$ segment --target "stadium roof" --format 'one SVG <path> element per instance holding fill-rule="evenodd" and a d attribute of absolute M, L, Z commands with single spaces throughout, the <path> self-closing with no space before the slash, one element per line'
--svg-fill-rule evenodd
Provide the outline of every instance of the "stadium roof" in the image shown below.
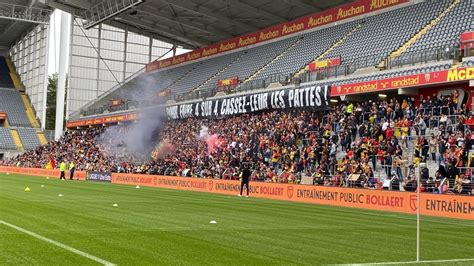
<path fill-rule="evenodd" d="M 281 0 L 277 1 L 271 0 L 148 0 L 144 1 L 138 0 L 125 0 L 136 5 L 107 19 L 104 23 L 121 28 L 131 27 L 145 34 L 153 34 L 155 38 L 191 49 L 208 45 L 220 41 L 248 33 L 310 14 L 331 8 L 352 1 L 346 0 Z M 97 6 L 102 6 L 105 1 L 113 6 L 115 2 L 124 2 L 120 0 L 104 1 L 94 0 L 51 0 L 47 3 L 52 6 L 79 15 L 86 19 L 86 12 Z M 104 10 L 111 9 L 109 5 Z"/>
<path fill-rule="evenodd" d="M 37 0 L 2 0 L 0 3 L 0 48 L 8 49 L 14 43 L 21 38 L 21 36 L 29 32 L 33 27 L 39 23 L 48 23 L 50 15 L 52 11 L 43 1 Z"/>

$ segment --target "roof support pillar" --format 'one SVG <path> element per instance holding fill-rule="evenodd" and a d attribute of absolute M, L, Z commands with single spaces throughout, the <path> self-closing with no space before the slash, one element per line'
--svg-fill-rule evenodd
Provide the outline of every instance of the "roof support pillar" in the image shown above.
<path fill-rule="evenodd" d="M 68 47 L 69 45 L 67 36 L 68 34 L 68 29 L 70 25 L 67 23 L 69 15 L 61 10 L 60 40 L 59 47 L 59 68 L 58 81 L 56 95 L 56 106 L 55 129 L 55 139 L 57 140 L 63 135 L 64 123 L 65 96 L 66 86 L 67 63 L 68 53 Z"/>

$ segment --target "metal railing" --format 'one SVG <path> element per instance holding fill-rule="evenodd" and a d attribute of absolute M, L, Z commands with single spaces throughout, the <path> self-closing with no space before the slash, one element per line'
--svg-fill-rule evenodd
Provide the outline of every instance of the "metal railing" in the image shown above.
<path fill-rule="evenodd" d="M 51 13 L 52 15 L 52 10 L 18 5 L 5 3 L 0 3 L 0 18 L 30 22 L 44 24 L 48 24 Z"/>
<path fill-rule="evenodd" d="M 107 104 L 100 107 L 91 109 L 83 110 L 81 111 L 81 115 L 88 116 L 96 114 L 100 114 L 106 112 L 106 111 L 111 112 L 123 111 L 128 110 L 133 107 L 134 108 L 138 108 L 139 104 L 139 102 L 135 100 L 128 100 L 123 103 L 119 105 L 115 106 L 109 105 Z"/>
<path fill-rule="evenodd" d="M 225 91 L 228 94 L 236 93 L 266 88 L 273 83 L 279 83 L 284 86 L 290 84 L 290 75 L 284 75 L 277 73 L 265 78 L 255 80 L 251 80 L 231 87 L 230 89 Z M 197 90 L 185 93 L 175 94 L 173 96 L 174 101 L 181 101 L 192 100 L 202 98 L 206 98 L 214 96 L 218 92 L 223 90 L 216 85 L 210 89 L 206 90 Z"/>
<path fill-rule="evenodd" d="M 79 15 L 87 21 L 84 25 L 85 29 L 88 29 L 97 25 L 104 21 L 121 13 L 131 8 L 144 2 L 144 0 L 110 0 L 106 1 L 100 1 L 95 5 L 86 10 Z"/>
<path fill-rule="evenodd" d="M 462 56 L 468 56 L 472 53 L 471 49 L 466 48 L 462 50 L 452 47 L 447 48 L 445 47 L 437 47 L 418 51 L 414 51 L 406 53 L 394 58 L 390 57 L 384 59 L 384 58 L 378 55 L 373 55 L 352 59 L 348 62 L 346 62 L 342 65 L 325 68 L 315 71 L 310 71 L 303 73 L 300 77 L 302 82 L 306 82 L 317 81 L 332 78 L 344 77 L 353 74 L 359 69 L 371 67 L 378 67 L 378 63 L 383 62 L 383 68 L 388 70 L 418 64 L 432 62 L 436 62 L 448 60 L 461 60 Z"/>

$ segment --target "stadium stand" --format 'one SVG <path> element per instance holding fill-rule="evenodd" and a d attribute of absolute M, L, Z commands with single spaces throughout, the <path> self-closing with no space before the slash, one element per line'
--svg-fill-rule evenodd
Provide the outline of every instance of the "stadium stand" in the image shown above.
<path fill-rule="evenodd" d="M 189 72 L 168 87 L 173 93 L 181 94 L 192 90 L 197 87 L 198 87 L 212 77 L 212 76 L 228 67 L 230 65 L 242 55 L 241 51 L 240 53 L 234 53 L 217 57 L 213 59 L 207 60 L 192 64 L 193 70 Z"/>
<path fill-rule="evenodd" d="M 158 80 L 159 89 L 166 89 L 173 84 L 178 80 L 186 76 L 186 74 L 194 69 L 195 66 L 193 64 L 185 66 L 171 69 L 159 72 L 158 72 L 152 76 Z"/>
<path fill-rule="evenodd" d="M 326 59 L 338 56 L 342 58 L 342 66 L 338 68 L 339 74 L 344 74 L 345 66 L 351 67 L 350 73 L 359 68 L 375 66 L 391 53 L 401 46 L 414 35 L 424 28 L 424 26 L 432 20 L 449 5 L 449 1 L 430 1 L 426 2 L 385 13 L 365 19 L 363 25 L 359 30 L 349 37 L 347 41 L 322 58 Z M 429 46 L 422 46 L 423 50 L 429 48 Z M 386 25 L 381 27 L 380 25 Z"/>
<path fill-rule="evenodd" d="M 36 115 L 29 99 L 27 95 L 23 93 L 20 94 L 20 95 L 28 118 L 31 126 L 35 128 L 40 128 L 40 125 L 36 117 Z"/>
<path fill-rule="evenodd" d="M 459 43 L 459 37 L 461 33 L 466 32 L 474 28 L 472 23 L 474 16 L 472 12 L 465 12 L 472 7 L 472 2 L 468 1 L 455 1 L 456 4 L 450 12 L 439 23 L 434 26 L 407 50 L 407 52 L 423 50 L 427 47 L 438 47 L 445 48 L 458 47 Z M 437 1 L 442 3 L 445 1 Z"/>
<path fill-rule="evenodd" d="M 404 66 L 397 68 L 393 68 L 389 70 L 367 74 L 368 73 L 356 74 L 350 76 L 338 77 L 330 77 L 325 80 L 320 80 L 317 78 L 313 77 L 321 73 L 312 73 L 310 72 L 303 76 L 302 81 L 304 85 L 311 84 L 324 84 L 331 83 L 334 85 L 338 85 L 369 81 L 402 76 L 407 75 L 427 73 L 435 71 L 446 70 L 452 68 L 452 61 L 446 60 L 444 61 L 427 63 L 414 66 Z"/>
<path fill-rule="evenodd" d="M 474 66 L 474 59 L 470 59 L 465 61 L 464 61 L 461 66 L 464 67 L 470 66 L 468 67 Z"/>
<path fill-rule="evenodd" d="M 230 92 L 266 88 L 269 84 L 277 82 L 283 85 L 306 83 L 320 84 L 330 82 L 335 85 L 438 71 L 472 64 L 472 60 L 460 64 L 459 37 L 460 33 L 474 29 L 472 12 L 465 12 L 473 7 L 471 2 L 458 0 L 440 1 L 428 0 L 397 9 L 362 18 L 310 32 L 239 51 L 204 59 L 200 61 L 175 65 L 149 73 L 155 80 L 157 91 L 169 91 L 168 99 L 180 101 L 212 96 L 219 90 L 217 81 L 234 77 L 238 77 L 238 84 Z M 341 59 L 341 65 L 316 71 L 306 71 L 306 66 L 314 60 L 323 60 L 337 57 Z M 110 93 L 124 100 L 144 101 L 144 97 L 137 97 L 141 91 L 127 84 L 115 92 Z M 87 115 L 100 113 L 108 107 L 102 102 L 82 113 Z"/>
<path fill-rule="evenodd" d="M 13 88 L 14 86 L 13 82 L 10 76 L 10 72 L 5 57 L 0 56 L 0 87 L 9 88 Z"/>
<path fill-rule="evenodd" d="M 17 74 L 11 75 L 11 69 L 14 69 L 4 57 L 0 57 L 0 73 L 1 81 L 0 94 L 0 112 L 4 112 L 8 115 L 4 127 L 0 128 L 1 132 L 0 149 L 12 151 L 21 151 L 24 149 L 33 149 L 37 147 L 41 144 L 35 131 L 38 130 L 31 127 L 40 128 L 33 109 L 27 95 L 18 90 L 22 88 L 20 81 Z M 11 76 L 19 79 L 16 81 L 12 81 Z"/>
<path fill-rule="evenodd" d="M 0 149 L 11 150 L 16 150 L 17 148 L 11 134 L 10 133 L 10 129 L 0 127 Z"/>
<path fill-rule="evenodd" d="M 306 34 L 302 36 L 301 41 L 292 47 L 285 53 L 266 64 L 263 68 L 258 70 L 249 80 L 254 80 L 263 79 L 276 74 L 283 75 L 292 75 L 311 61 L 331 47 L 340 40 L 350 35 L 361 26 L 357 22 L 352 22 Z"/>
<path fill-rule="evenodd" d="M 286 83 L 296 77 L 305 82 L 333 78 L 337 78 L 337 84 L 354 80 L 370 80 L 370 78 L 389 77 L 412 73 L 422 73 L 451 68 L 457 55 L 453 54 L 459 43 L 459 33 L 472 29 L 472 12 L 466 12 L 470 7 L 469 1 L 452 0 L 448 1 L 434 1 L 430 0 L 394 10 L 277 41 L 267 44 L 203 60 L 198 62 L 174 66 L 150 74 L 156 78 L 158 90 L 169 90 L 172 95 L 180 95 L 176 100 L 190 99 L 181 96 L 194 91 L 211 92 L 203 95 L 212 95 L 217 89 L 217 81 L 236 76 L 239 80 L 239 90 L 245 90 L 265 87 L 272 82 Z M 327 73 L 301 75 L 308 64 L 315 60 L 323 60 L 336 57 L 341 57 L 341 65 L 330 69 Z M 352 77 L 357 70 L 372 67 L 374 74 L 366 74 L 367 78 Z M 430 67 L 411 66 L 411 70 L 407 69 L 392 71 L 395 69 L 412 65 L 419 62 L 425 64 L 430 61 Z M 389 63 L 381 65 L 389 69 L 381 72 L 374 68 L 385 62 Z M 439 62 L 433 65 L 431 61 Z"/>
<path fill-rule="evenodd" d="M 27 116 L 24 105 L 19 92 L 13 89 L 0 88 L 0 111 L 7 112 L 9 124 L 12 126 L 27 127 L 31 127 L 31 124 Z"/>
<path fill-rule="evenodd" d="M 224 70 L 215 75 L 198 88 L 200 90 L 207 91 L 215 88 L 219 80 L 226 79 L 232 77 L 236 77 L 241 80 L 245 80 L 256 71 L 255 70 L 263 67 L 265 63 L 270 61 L 283 53 L 287 49 L 298 41 L 298 38 L 291 38 L 283 41 L 275 42 L 265 45 L 250 49 L 244 51 L 240 57 Z"/>
<path fill-rule="evenodd" d="M 12 81 L 13 87 L 21 92 L 25 92 L 25 88 L 21 82 L 21 79 L 16 70 L 16 68 L 13 63 L 10 57 L 6 57 L 5 59 L 10 73 L 9 74 L 10 77 Z"/>
<path fill-rule="evenodd" d="M 419 100 L 392 92 L 388 100 L 384 100 L 373 94 L 359 101 L 349 100 L 334 105 L 331 110 L 323 113 L 306 110 L 276 111 L 232 116 L 224 119 L 192 119 L 168 121 L 163 124 L 157 147 L 152 153 L 152 159 L 135 156 L 121 137 L 134 127 L 126 123 L 110 129 L 114 135 L 108 135 L 109 129 L 104 127 L 83 129 L 69 132 L 62 138 L 40 146 L 37 133 L 32 129 L 15 129 L 28 151 L 8 161 L 7 164 L 42 168 L 52 160 L 64 159 L 75 162 L 78 170 L 87 170 L 232 179 L 238 178 L 238 167 L 245 162 L 253 162 L 253 180 L 265 182 L 300 183 L 305 179 L 316 185 L 356 187 L 376 189 L 388 188 L 384 185 L 389 180 L 390 189 L 413 190 L 416 177 L 421 176 L 425 192 L 472 194 L 471 152 L 474 140 L 471 132 L 474 128 L 474 118 L 456 90 L 448 95 L 435 95 Z M 100 113 L 107 111 L 126 110 L 130 99 L 146 102 L 153 93 L 169 90 L 174 96 L 196 92 L 215 91 L 218 81 L 234 77 L 239 79 L 238 91 L 265 87 L 270 83 L 261 81 L 340 85 L 445 70 L 462 66 L 474 66 L 473 58 L 461 58 L 458 48 L 460 33 L 473 29 L 471 2 L 458 0 L 440 1 L 428 0 L 404 7 L 257 46 L 163 69 L 146 74 L 156 91 L 144 90 L 139 77 L 117 91 L 117 97 L 108 99 L 124 99 L 124 104 L 115 110 L 102 108 Z M 309 62 L 341 57 L 341 64 L 326 72 L 305 72 Z M 217 136 L 211 150 L 206 140 L 196 138 L 203 126 Z"/>
<path fill-rule="evenodd" d="M 450 95 L 427 99 L 416 104 L 413 98 L 403 96 L 387 100 L 343 103 L 325 113 L 300 110 L 247 114 L 212 120 L 192 119 L 169 121 L 163 126 L 158 147 L 153 153 L 153 160 L 139 161 L 118 136 L 125 135 L 133 126 L 117 126 L 107 133 L 106 128 L 95 128 L 70 132 L 58 141 L 54 141 L 12 159 L 7 164 L 34 167 L 44 167 L 53 156 L 55 161 L 64 158 L 75 161 L 77 169 L 120 172 L 232 179 L 238 178 L 238 167 L 243 162 L 253 161 L 254 180 L 265 182 L 299 183 L 304 178 L 310 178 L 315 185 L 332 186 L 350 186 L 383 189 L 384 180 L 390 180 L 390 189 L 413 191 L 416 177 L 421 176 L 425 191 L 436 193 L 447 193 L 472 194 L 472 174 L 468 167 L 468 157 L 474 141 L 471 132 L 474 126 L 474 118 L 469 111 L 460 107 L 458 96 L 456 91 Z M 206 140 L 196 137 L 205 125 L 211 134 L 218 134 L 211 151 Z M 110 152 L 120 146 L 121 153 Z"/>
<path fill-rule="evenodd" d="M 25 150 L 35 149 L 37 147 L 41 145 L 36 130 L 32 128 L 17 128 L 17 130 L 21 139 L 21 141 Z"/>
<path fill-rule="evenodd" d="M 409 47 L 407 47 L 406 51 L 395 59 L 392 59 L 391 64 L 395 65 L 400 64 L 408 64 L 417 58 L 413 59 L 413 55 L 418 55 L 418 57 L 426 57 L 434 59 L 438 56 L 435 48 L 443 50 L 448 49 L 448 52 L 452 52 L 453 48 L 459 47 L 459 37 L 461 33 L 474 29 L 472 22 L 474 18 L 472 12 L 464 12 L 470 8 L 470 1 L 459 1 L 455 7 L 447 14 L 445 18 L 435 25 L 415 42 Z M 445 2 L 441 0 L 439 4 L 443 4 Z M 420 52 L 428 51 L 424 53 Z"/>
<path fill-rule="evenodd" d="M 15 128 L 11 128 L 10 131 L 10 133 L 12 137 L 15 144 L 17 150 L 19 151 L 23 151 L 24 148 L 20 137 L 17 129 Z"/>

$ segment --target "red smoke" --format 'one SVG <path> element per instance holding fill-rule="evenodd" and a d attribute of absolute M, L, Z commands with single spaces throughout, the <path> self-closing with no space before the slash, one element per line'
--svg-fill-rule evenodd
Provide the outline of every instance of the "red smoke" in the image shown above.
<path fill-rule="evenodd" d="M 205 139 L 208 146 L 208 154 L 210 154 L 214 152 L 218 147 L 218 141 L 219 143 L 218 135 L 216 134 L 214 134 Z"/>
<path fill-rule="evenodd" d="M 151 157 L 155 160 L 163 158 L 169 154 L 173 153 L 175 151 L 175 147 L 167 140 L 163 140 L 158 144 L 152 152 L 151 155 Z"/>

